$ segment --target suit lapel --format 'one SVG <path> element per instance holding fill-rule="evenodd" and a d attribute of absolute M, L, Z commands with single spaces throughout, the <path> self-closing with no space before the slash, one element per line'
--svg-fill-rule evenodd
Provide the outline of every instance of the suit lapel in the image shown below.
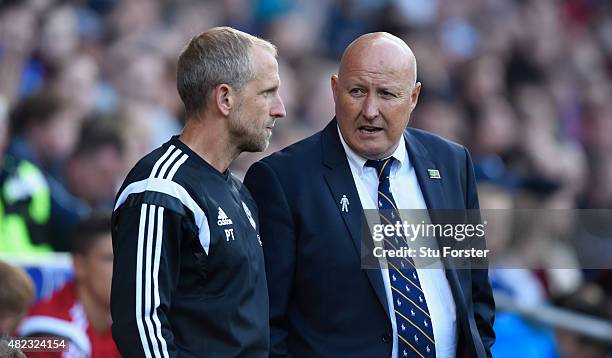
<path fill-rule="evenodd" d="M 345 225 L 349 233 L 357 254 L 361 261 L 362 253 L 362 240 L 361 233 L 363 229 L 363 212 L 358 192 L 356 188 L 344 149 L 341 144 L 337 128 L 336 120 L 334 119 L 327 125 L 322 134 L 323 158 L 323 164 L 330 169 L 324 175 L 325 179 L 330 189 L 334 201 L 338 206 L 342 197 L 345 195 L 349 201 L 351 209 L 346 212 L 339 209 Z M 390 317 L 386 295 L 382 278 L 381 271 L 373 269 L 366 269 L 365 273 L 373 288 L 388 317 Z"/>

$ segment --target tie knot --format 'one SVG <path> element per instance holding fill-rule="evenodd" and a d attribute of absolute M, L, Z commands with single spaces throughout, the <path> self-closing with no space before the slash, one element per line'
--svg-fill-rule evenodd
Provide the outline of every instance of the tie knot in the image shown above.
<path fill-rule="evenodd" d="M 374 168 L 377 171 L 379 180 L 390 178 L 389 177 L 392 165 L 395 160 L 392 156 L 388 158 L 383 160 L 366 160 L 365 166 Z"/>

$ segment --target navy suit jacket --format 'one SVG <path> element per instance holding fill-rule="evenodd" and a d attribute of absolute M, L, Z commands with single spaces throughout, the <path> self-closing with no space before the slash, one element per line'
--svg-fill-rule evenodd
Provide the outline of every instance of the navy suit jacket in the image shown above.
<path fill-rule="evenodd" d="M 244 181 L 258 205 L 270 300 L 271 356 L 316 357 L 390 357 L 392 348 L 392 329 L 381 271 L 361 269 L 361 240 L 362 212 L 358 194 L 334 119 L 320 132 L 256 163 L 249 169 Z M 410 160 L 415 169 L 428 209 L 478 209 L 478 203 L 475 180 L 470 156 L 465 148 L 423 131 L 408 128 L 404 134 Z M 486 269 L 447 269 L 446 273 L 456 305 L 458 333 L 457 357 L 488 357 L 493 341 L 494 303 Z M 344 194 L 350 201 L 350 212 L 342 212 L 339 202 Z M 428 168 L 437 168 L 442 179 L 430 180 L 427 173 Z"/>

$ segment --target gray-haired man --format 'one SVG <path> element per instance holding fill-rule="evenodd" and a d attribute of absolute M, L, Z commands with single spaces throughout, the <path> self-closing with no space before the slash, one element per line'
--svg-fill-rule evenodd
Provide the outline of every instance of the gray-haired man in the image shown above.
<path fill-rule="evenodd" d="M 118 193 L 112 220 L 113 230 L 114 269 L 111 302 L 113 321 L 113 336 L 122 354 L 128 357 L 226 357 L 233 356 L 268 357 L 269 350 L 268 298 L 256 205 L 247 190 L 228 170 L 229 165 L 243 151 L 263 151 L 267 147 L 275 120 L 285 116 L 285 110 L 278 92 L 280 83 L 275 48 L 270 43 L 231 28 L 223 27 L 209 30 L 195 37 L 182 52 L 178 60 L 177 87 L 186 109 L 187 122 L 182 133 L 142 159 L 130 173 Z"/>

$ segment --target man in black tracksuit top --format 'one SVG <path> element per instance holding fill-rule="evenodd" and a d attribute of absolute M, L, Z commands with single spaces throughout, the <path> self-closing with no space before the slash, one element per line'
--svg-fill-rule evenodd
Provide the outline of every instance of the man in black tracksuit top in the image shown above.
<path fill-rule="evenodd" d="M 230 28 L 214 28 L 195 37 L 180 55 L 178 67 L 178 89 L 187 111 L 188 120 L 182 133 L 140 160 L 128 175 L 117 195 L 112 221 L 114 261 L 111 301 L 113 339 L 124 357 L 267 357 L 269 353 L 268 297 L 256 206 L 247 189 L 226 169 L 241 151 L 263 151 L 267 146 L 275 119 L 286 115 L 278 92 L 279 82 L 275 48 L 267 42 Z M 223 72 L 218 70 L 228 63 L 235 65 Z"/>

